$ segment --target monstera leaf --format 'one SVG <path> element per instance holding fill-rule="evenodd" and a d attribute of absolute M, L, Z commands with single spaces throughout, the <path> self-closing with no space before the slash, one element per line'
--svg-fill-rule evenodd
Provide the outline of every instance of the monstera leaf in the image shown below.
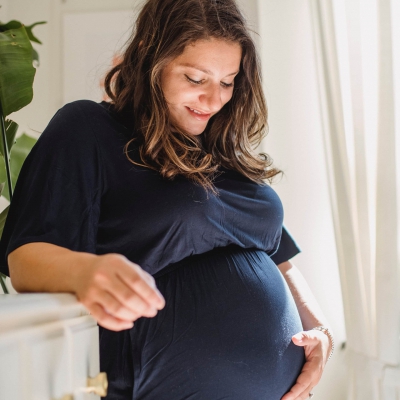
<path fill-rule="evenodd" d="M 5 123 L 6 134 L 8 151 L 10 152 L 10 151 L 12 147 L 15 142 L 15 139 L 18 128 L 18 124 L 10 120 L 6 120 Z M 3 147 L 3 142 L 1 139 L 0 144 L 0 155 L 4 157 L 6 157 L 6 153 Z"/>
<path fill-rule="evenodd" d="M 36 139 L 29 136 L 24 133 L 17 139 L 11 151 L 10 163 L 12 186 L 14 190 L 22 165 L 33 146 L 36 142 Z M 0 183 L 5 183 L 7 179 L 6 178 L 4 157 L 0 157 Z M 10 200 L 8 185 L 5 186 L 1 195 L 5 197 L 8 200 Z"/>
<path fill-rule="evenodd" d="M 36 70 L 33 66 L 33 58 L 32 60 L 33 49 L 25 29 L 22 25 L 20 28 L 7 30 L 0 33 L 0 99 L 3 117 L 21 109 L 30 103 L 33 97 L 33 82 Z"/>
<path fill-rule="evenodd" d="M 12 29 L 17 29 L 21 27 L 22 26 L 24 26 L 30 41 L 42 44 L 42 42 L 33 34 L 32 29 L 34 26 L 47 23 L 45 21 L 37 22 L 32 24 L 28 26 L 23 25 L 21 22 L 15 20 L 11 20 L 13 21 L 10 21 L 6 24 L 0 24 L 0 30 L 2 31 L 6 31 Z"/>
<path fill-rule="evenodd" d="M 4 117 L 22 108 L 31 102 L 33 97 L 33 93 L 32 86 L 36 70 L 33 66 L 33 61 L 39 66 L 39 56 L 35 49 L 31 46 L 31 41 L 41 44 L 40 40 L 33 34 L 32 30 L 34 26 L 47 23 L 45 21 L 37 22 L 28 26 L 24 26 L 20 21 L 12 20 L 5 24 L 0 23 L 0 100 L 2 107 Z"/>
<path fill-rule="evenodd" d="M 25 26 L 18 21 L 14 20 L 13 20 L 11 21 L 10 21 L 6 24 L 1 24 L 0 22 L 0 32 L 2 32 L 13 29 L 18 29 L 22 27 L 23 26 L 24 27 L 28 37 L 31 42 L 35 42 L 39 44 L 43 43 L 33 34 L 32 30 L 34 26 L 43 24 L 47 23 L 45 21 L 37 22 L 29 26 Z M 32 49 L 32 60 L 36 62 L 37 66 L 39 65 L 39 56 L 37 52 L 33 47 Z"/>

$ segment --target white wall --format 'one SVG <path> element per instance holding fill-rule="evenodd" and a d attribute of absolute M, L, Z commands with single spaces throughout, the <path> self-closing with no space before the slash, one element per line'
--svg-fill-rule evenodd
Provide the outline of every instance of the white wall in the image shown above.
<path fill-rule="evenodd" d="M 309 5 L 308 0 L 260 0 L 258 14 L 264 87 L 269 111 L 269 133 L 262 148 L 273 157 L 276 166 L 285 172 L 285 176 L 273 186 L 280 196 L 285 209 L 285 223 L 302 248 L 302 253 L 291 260 L 301 270 L 334 330 L 338 348 L 345 339 L 343 308 L 341 297 L 339 277 L 324 155 L 317 87 L 317 80 Z M 321 383 L 314 391 L 325 400 L 346 399 L 345 384 L 344 352 L 337 348 L 336 354 L 328 364 Z"/>
<path fill-rule="evenodd" d="M 8 22 L 8 16 L 7 18 L 8 11 L 7 13 L 8 4 L 7 0 L 3 0 L 0 4 L 0 20 L 3 24 L 4 23 Z"/>
<path fill-rule="evenodd" d="M 51 76 L 52 58 L 50 51 L 49 40 L 51 36 L 50 32 L 52 23 L 46 23 L 48 24 L 36 26 L 33 31 L 38 38 L 43 42 L 44 45 L 34 44 L 34 46 L 39 53 L 40 61 L 40 66 L 36 72 L 33 89 L 34 91 L 34 97 L 32 103 L 27 107 L 16 113 L 11 114 L 9 118 L 20 124 L 19 135 L 25 132 L 30 135 L 37 137 L 47 124 L 51 113 L 53 102 L 51 101 L 55 96 L 49 83 L 49 77 Z M 14 19 L 18 20 L 24 24 L 29 25 L 34 22 L 51 20 L 51 4 L 50 0 L 31 1 L 15 0 L 3 0 L 2 3 L 7 3 L 7 21 Z"/>
<path fill-rule="evenodd" d="M 259 25 L 258 16 L 258 4 L 257 0 L 236 0 L 241 10 L 247 19 L 248 26 L 252 32 L 252 36 L 255 41 L 257 46 L 259 45 L 259 32 L 258 23 Z"/>

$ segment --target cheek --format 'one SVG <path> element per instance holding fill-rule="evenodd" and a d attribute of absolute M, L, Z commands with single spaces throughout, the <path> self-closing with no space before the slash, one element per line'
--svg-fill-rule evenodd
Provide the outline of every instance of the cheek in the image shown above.
<path fill-rule="evenodd" d="M 172 99 L 171 103 L 177 106 L 185 105 L 189 103 L 193 103 L 189 100 L 193 99 L 193 95 L 186 91 L 185 91 L 181 90 L 183 91 L 175 91 L 174 95 Z"/>
<path fill-rule="evenodd" d="M 179 80 L 168 80 L 163 89 L 164 96 L 170 105 L 178 105 L 185 102 L 189 101 L 194 95 L 192 91 L 188 90 L 186 83 Z"/>
<path fill-rule="evenodd" d="M 224 105 L 230 101 L 233 95 L 233 90 L 226 90 L 225 93 L 222 94 L 221 98 L 222 102 Z"/>
<path fill-rule="evenodd" d="M 178 91 L 177 90 L 172 74 L 168 71 L 163 71 L 161 78 L 161 86 L 164 97 L 166 99 L 167 103 L 173 103 Z"/>
<path fill-rule="evenodd" d="M 163 93 L 167 103 L 174 103 L 177 93 L 176 88 L 175 88 L 169 83 L 163 87 Z"/>

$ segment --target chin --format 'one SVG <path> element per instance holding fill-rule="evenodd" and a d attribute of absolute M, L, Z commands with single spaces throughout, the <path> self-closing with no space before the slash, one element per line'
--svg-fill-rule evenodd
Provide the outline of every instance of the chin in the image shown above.
<path fill-rule="evenodd" d="M 201 135 L 204 131 L 204 130 L 200 131 L 188 131 L 188 134 L 195 136 Z"/>
<path fill-rule="evenodd" d="M 183 130 L 187 133 L 187 134 L 195 136 L 202 134 L 205 130 L 207 126 L 207 124 L 195 124 L 188 122 L 190 123 L 184 124 L 186 123 L 176 124 L 181 127 L 179 128 Z"/>
<path fill-rule="evenodd" d="M 207 125 L 200 127 L 188 127 L 187 126 L 186 131 L 188 134 L 196 136 L 202 134 L 206 128 Z"/>

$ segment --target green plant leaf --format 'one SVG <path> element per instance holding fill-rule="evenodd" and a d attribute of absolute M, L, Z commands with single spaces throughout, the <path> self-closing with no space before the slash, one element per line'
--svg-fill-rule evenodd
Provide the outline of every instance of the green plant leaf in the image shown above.
<path fill-rule="evenodd" d="M 48 23 L 45 21 L 41 21 L 32 24 L 28 26 L 25 26 L 26 31 L 30 40 L 37 43 L 42 44 L 42 43 L 37 37 L 33 35 L 32 30 L 32 28 L 36 26 L 37 25 L 44 24 Z"/>
<path fill-rule="evenodd" d="M 46 21 L 42 21 L 34 23 L 28 26 L 24 25 L 19 21 L 15 20 L 12 20 L 5 24 L 0 23 L 0 32 L 3 32 L 12 29 L 16 29 L 20 28 L 24 26 L 28 36 L 30 40 L 37 43 L 42 44 L 42 42 L 33 34 L 32 29 L 37 25 L 46 24 L 47 22 Z"/>
<path fill-rule="evenodd" d="M 33 82 L 36 70 L 32 64 L 32 46 L 26 31 L 23 26 L 17 29 L 11 29 L 0 33 L 0 100 L 2 105 L 4 117 L 26 106 L 32 101 L 33 95 Z"/>
<path fill-rule="evenodd" d="M 0 214 L 0 238 L 1 238 L 4 228 L 5 222 L 8 214 L 9 208 L 9 204 Z"/>
<path fill-rule="evenodd" d="M 27 34 L 30 41 L 42 44 L 42 42 L 33 34 L 32 29 L 37 25 L 48 23 L 45 21 L 37 22 L 32 24 L 28 26 L 23 25 L 20 21 L 12 20 L 5 24 L 0 23 L 0 32 L 3 32 L 12 29 L 17 29 L 22 27 L 22 25 L 25 29 Z M 32 61 L 36 61 L 37 65 L 35 65 L 35 67 L 39 66 L 39 55 L 37 51 L 33 48 L 32 49 Z"/>
<path fill-rule="evenodd" d="M 12 20 L 5 24 L 0 23 L 0 32 L 3 32 L 12 29 L 17 29 L 23 26 L 23 25 L 20 21 Z"/>
<path fill-rule="evenodd" d="M 5 283 L 6 279 L 6 276 L 4 274 L 0 273 L 0 280 L 1 286 L 3 290 L 4 294 L 9 294 L 7 287 Z"/>
<path fill-rule="evenodd" d="M 15 142 L 15 138 L 17 133 L 18 128 L 18 124 L 11 120 L 5 120 L 7 142 L 9 153 L 11 149 Z M 4 158 L 5 156 L 5 152 L 3 148 L 3 142 L 4 141 L 0 140 L 0 153 Z"/>
<path fill-rule="evenodd" d="M 3 190 L 5 186 L 5 182 L 1 183 L 0 184 L 0 195 L 1 195 Z"/>
<path fill-rule="evenodd" d="M 36 142 L 37 140 L 23 133 L 20 137 L 17 138 L 16 142 L 11 151 L 10 159 L 11 158 L 10 164 L 12 183 L 13 189 L 14 189 L 22 166 L 27 156 Z M 4 158 L 0 156 L 0 182 L 6 182 L 7 180 L 4 162 Z M 2 195 L 8 200 L 10 200 L 9 194 L 8 185 L 6 185 L 3 191 Z"/>
<path fill-rule="evenodd" d="M 36 69 L 40 64 L 39 59 L 39 55 L 37 51 L 32 47 L 32 60 L 34 61 L 34 65 Z M 36 61 L 36 65 L 35 63 Z"/>

